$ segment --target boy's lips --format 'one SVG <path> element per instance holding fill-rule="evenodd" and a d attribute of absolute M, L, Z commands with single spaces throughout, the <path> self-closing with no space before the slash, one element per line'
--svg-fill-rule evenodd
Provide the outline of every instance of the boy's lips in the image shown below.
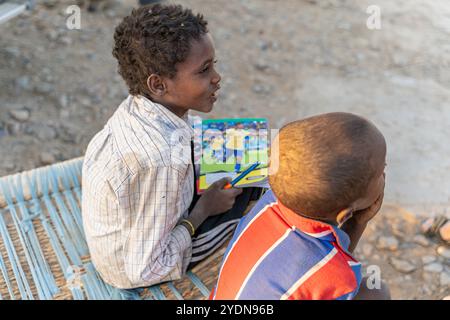
<path fill-rule="evenodd" d="M 218 91 L 220 88 L 220 86 L 216 88 L 211 95 L 211 97 L 215 100 L 217 100 L 218 92 Z"/>

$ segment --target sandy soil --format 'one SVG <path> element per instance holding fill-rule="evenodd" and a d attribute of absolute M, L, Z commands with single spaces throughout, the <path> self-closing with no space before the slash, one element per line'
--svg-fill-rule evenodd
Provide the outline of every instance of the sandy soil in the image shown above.
<path fill-rule="evenodd" d="M 429 238 L 427 245 L 411 240 L 419 233 L 418 226 L 422 215 L 450 214 L 450 125 L 450 2 L 443 0 L 376 0 L 381 12 L 381 30 L 368 30 L 366 8 L 374 1 L 358 0 L 286 0 L 282 1 L 256 0 L 233 0 L 225 1 L 187 0 L 182 3 L 205 14 L 215 41 L 219 68 L 222 75 L 222 89 L 214 111 L 206 117 L 267 117 L 274 129 L 292 120 L 315 114 L 332 111 L 349 111 L 368 117 L 381 129 L 389 143 L 385 210 L 364 237 L 358 252 L 366 263 L 379 265 L 392 288 L 394 298 L 422 299 L 427 298 L 439 299 L 449 294 L 449 259 L 436 254 L 438 242 Z M 111 55 L 113 27 L 137 4 L 133 1 L 114 1 L 94 14 L 82 9 L 81 30 L 67 30 L 65 10 L 70 1 L 43 1 L 33 11 L 0 26 L 0 176 L 82 155 L 90 139 L 99 130 L 126 95 L 126 88 L 116 72 L 116 64 Z M 391 257 L 402 259 L 414 265 L 414 271 L 405 272 Z M 378 243 L 391 236 L 396 238 L 398 245 L 387 249 Z M 426 266 L 437 262 L 441 267 L 431 268 Z"/>

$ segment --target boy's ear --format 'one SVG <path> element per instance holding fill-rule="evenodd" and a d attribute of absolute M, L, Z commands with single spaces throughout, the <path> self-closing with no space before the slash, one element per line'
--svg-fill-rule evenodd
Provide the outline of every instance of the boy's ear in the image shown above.
<path fill-rule="evenodd" d="M 336 217 L 336 221 L 340 227 L 348 220 L 353 216 L 353 209 L 350 207 L 349 207 L 342 210 L 338 213 Z"/>
<path fill-rule="evenodd" d="M 162 77 L 156 74 L 151 74 L 147 79 L 147 87 L 151 95 L 159 97 L 163 96 L 166 92 L 166 87 Z"/>

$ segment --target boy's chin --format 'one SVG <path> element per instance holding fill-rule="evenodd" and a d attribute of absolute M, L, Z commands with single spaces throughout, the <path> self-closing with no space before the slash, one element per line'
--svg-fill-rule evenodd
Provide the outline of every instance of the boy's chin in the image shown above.
<path fill-rule="evenodd" d="M 193 108 L 192 109 L 196 111 L 204 113 L 208 113 L 212 111 L 213 107 L 213 104 L 207 104 L 209 105 L 205 105 Z"/>

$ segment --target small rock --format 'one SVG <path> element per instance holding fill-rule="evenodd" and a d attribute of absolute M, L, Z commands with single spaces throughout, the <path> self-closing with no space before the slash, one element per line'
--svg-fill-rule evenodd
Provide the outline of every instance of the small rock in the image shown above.
<path fill-rule="evenodd" d="M 88 41 L 90 38 L 91 37 L 89 33 L 84 32 L 80 34 L 80 40 L 84 42 Z"/>
<path fill-rule="evenodd" d="M 56 129 L 50 126 L 45 125 L 38 128 L 37 127 L 36 133 L 38 138 L 43 141 L 48 141 L 56 138 L 57 136 L 57 134 Z"/>
<path fill-rule="evenodd" d="M 69 99 L 67 95 L 66 94 L 62 94 L 62 95 L 58 97 L 58 102 L 60 107 L 63 108 L 67 108 L 69 104 Z"/>
<path fill-rule="evenodd" d="M 444 223 L 445 223 L 447 219 L 443 216 L 438 216 L 430 218 L 429 218 L 424 221 L 421 225 L 421 231 L 425 234 L 434 235 L 438 232 L 440 228 L 444 227 Z"/>
<path fill-rule="evenodd" d="M 255 64 L 254 66 L 257 70 L 262 71 L 264 71 L 268 69 L 269 67 L 268 63 L 266 63 L 266 62 L 262 60 L 258 60 Z"/>
<path fill-rule="evenodd" d="M 69 118 L 70 114 L 70 111 L 66 109 L 64 109 L 60 111 L 60 116 L 62 119 L 66 119 Z"/>
<path fill-rule="evenodd" d="M 432 295 L 433 291 L 428 285 L 424 285 L 421 289 L 422 289 L 422 293 L 428 296 Z"/>
<path fill-rule="evenodd" d="M 67 143 L 76 144 L 77 142 L 77 134 L 74 129 L 70 128 L 71 127 L 62 126 L 59 133 L 60 138 L 63 142 Z M 64 111 L 66 110 L 61 110 Z"/>
<path fill-rule="evenodd" d="M 259 46 L 258 44 L 259 48 L 263 51 L 266 51 L 270 46 L 270 45 L 267 41 L 262 40 L 260 41 L 259 42 Z"/>
<path fill-rule="evenodd" d="M 51 164 L 55 162 L 56 160 L 53 154 L 49 152 L 45 152 L 45 151 L 41 153 L 39 157 L 42 164 L 45 165 Z"/>
<path fill-rule="evenodd" d="M 252 89 L 255 93 L 262 93 L 263 91 L 263 87 L 260 85 L 254 85 L 253 84 Z"/>
<path fill-rule="evenodd" d="M 280 49 L 280 45 L 277 41 L 273 41 L 275 42 L 272 42 L 272 46 L 271 46 L 274 51 L 276 51 Z"/>
<path fill-rule="evenodd" d="M 413 241 L 416 243 L 422 245 L 420 246 L 428 247 L 430 244 L 429 240 L 423 235 L 419 234 L 419 235 L 414 236 Z"/>
<path fill-rule="evenodd" d="M 47 38 L 52 41 L 56 40 L 58 38 L 59 34 L 57 30 L 51 29 L 47 35 Z"/>
<path fill-rule="evenodd" d="M 42 46 L 36 45 L 35 50 L 35 52 L 40 53 L 46 52 L 46 48 L 43 47 L 45 46 Z"/>
<path fill-rule="evenodd" d="M 437 249 L 437 253 L 441 256 L 447 259 L 450 259 L 450 248 L 449 248 L 445 246 L 439 246 Z"/>
<path fill-rule="evenodd" d="M 449 273 L 445 272 L 442 272 L 440 275 L 440 284 L 442 287 L 446 287 L 450 286 L 450 277 Z"/>
<path fill-rule="evenodd" d="M 269 86 L 258 84 L 256 84 L 252 86 L 253 93 L 254 92 L 258 94 L 269 94 L 271 91 L 271 87 Z"/>
<path fill-rule="evenodd" d="M 89 97 L 85 96 L 79 96 L 81 97 L 77 97 L 77 99 L 80 103 L 83 106 L 87 107 L 91 107 L 93 104 L 90 99 Z"/>
<path fill-rule="evenodd" d="M 16 91 L 18 92 L 31 89 L 31 87 L 30 78 L 27 76 L 21 76 L 15 80 Z"/>
<path fill-rule="evenodd" d="M 350 30 L 351 28 L 351 24 L 347 22 L 343 22 L 339 24 L 338 23 L 337 27 L 342 30 Z"/>
<path fill-rule="evenodd" d="M 394 64 L 399 66 L 403 66 L 408 64 L 409 62 L 408 57 L 404 55 L 399 52 L 397 52 L 392 55 L 393 60 Z"/>
<path fill-rule="evenodd" d="M 115 18 L 117 15 L 115 11 L 111 9 L 109 10 L 107 10 L 105 14 L 106 14 L 107 17 L 111 18 Z"/>
<path fill-rule="evenodd" d="M 65 45 L 70 45 L 72 44 L 72 40 L 71 38 L 67 36 L 64 36 L 60 38 L 59 41 L 61 43 Z"/>
<path fill-rule="evenodd" d="M 402 272 L 403 273 L 410 273 L 416 270 L 416 266 L 413 264 L 405 260 L 402 260 L 394 257 L 390 257 L 389 260 L 390 264 L 398 271 Z"/>
<path fill-rule="evenodd" d="M 26 109 L 19 109 L 15 110 L 11 110 L 10 113 L 11 117 L 18 121 L 24 122 L 27 121 L 30 117 L 30 111 Z"/>
<path fill-rule="evenodd" d="M 443 271 L 443 265 L 441 263 L 437 262 L 434 262 L 430 264 L 424 266 L 424 270 L 427 272 L 435 273 L 439 273 Z"/>
<path fill-rule="evenodd" d="M 440 237 L 445 241 L 450 242 L 450 221 L 449 219 L 441 228 L 440 226 L 439 233 Z"/>
<path fill-rule="evenodd" d="M 94 105 L 95 105 L 99 104 L 102 100 L 101 96 L 99 94 L 95 94 L 92 98 L 92 101 Z M 221 94 L 222 100 L 224 95 L 225 94 Z M 91 105 L 90 105 L 91 107 L 93 106 Z"/>
<path fill-rule="evenodd" d="M 431 283 L 435 281 L 434 276 L 434 274 L 426 272 L 424 272 L 422 276 L 423 276 L 423 281 L 421 282 L 426 283 Z"/>
<path fill-rule="evenodd" d="M 432 227 L 434 222 L 434 218 L 427 218 L 421 225 L 421 231 L 426 234 L 427 233 L 429 233 Z"/>
<path fill-rule="evenodd" d="M 23 129 L 22 123 L 14 122 L 9 122 L 7 123 L 6 124 L 6 131 L 8 135 L 13 136 L 17 135 L 21 133 L 22 133 Z"/>
<path fill-rule="evenodd" d="M 35 91 L 42 94 L 47 94 L 51 93 L 54 89 L 54 87 L 52 84 L 44 82 L 39 82 L 35 87 Z"/>
<path fill-rule="evenodd" d="M 92 61 L 96 59 L 96 54 L 91 52 L 89 53 L 87 53 L 86 56 L 88 59 Z"/>
<path fill-rule="evenodd" d="M 442 299 L 443 300 L 450 300 L 450 295 L 447 296 Z"/>
<path fill-rule="evenodd" d="M 359 62 L 363 62 L 366 58 L 366 55 L 363 53 L 358 53 L 357 52 L 356 57 Z"/>
<path fill-rule="evenodd" d="M 42 5 L 46 7 L 52 9 L 50 8 L 54 8 L 56 6 L 57 2 L 56 0 L 43 0 L 42 3 Z"/>
<path fill-rule="evenodd" d="M 8 47 L 4 49 L 4 50 L 9 57 L 14 58 L 19 58 L 21 54 L 21 52 L 19 48 L 15 47 Z"/>
<path fill-rule="evenodd" d="M 397 250 L 399 245 L 398 239 L 393 236 L 382 236 L 378 238 L 377 244 L 377 248 L 380 249 L 387 249 L 393 251 Z"/>
<path fill-rule="evenodd" d="M 367 243 L 365 243 L 362 247 L 362 251 L 365 256 L 368 257 L 372 254 L 373 247 L 371 247 L 373 246 Z"/>
<path fill-rule="evenodd" d="M 438 259 L 434 256 L 428 255 L 427 256 L 423 256 L 422 259 L 423 264 L 429 264 L 436 261 Z"/>
<path fill-rule="evenodd" d="M 54 81 L 54 76 L 50 73 L 43 75 L 43 80 L 49 84 L 51 85 L 49 86 L 53 86 L 49 83 L 53 83 Z M 46 87 L 44 90 L 48 90 Z M 50 90 L 49 92 L 51 92 Z M 53 90 L 53 87 L 52 88 Z"/>

